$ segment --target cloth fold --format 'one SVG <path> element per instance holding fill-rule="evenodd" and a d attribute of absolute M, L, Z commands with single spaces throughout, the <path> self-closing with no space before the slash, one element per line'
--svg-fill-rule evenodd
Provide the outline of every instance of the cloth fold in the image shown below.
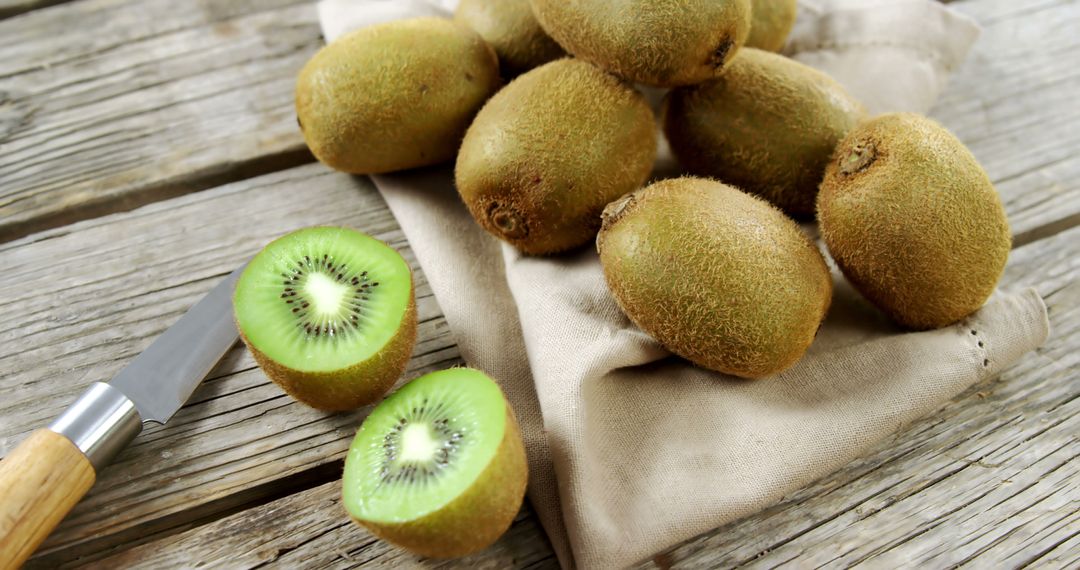
<path fill-rule="evenodd" d="M 913 333 L 898 330 L 834 272 L 834 304 L 814 344 L 796 367 L 769 379 L 748 382 L 699 369 L 671 355 L 622 316 L 608 291 L 593 247 L 553 259 L 526 257 L 486 234 L 474 223 L 454 190 L 451 168 L 443 167 L 372 177 L 407 236 L 441 306 L 465 361 L 499 379 L 519 418 L 530 459 L 529 497 L 564 567 L 607 568 L 626 566 L 696 535 L 762 509 L 859 456 L 875 442 L 936 409 L 975 382 L 991 376 L 1043 342 L 1049 332 L 1045 307 L 1035 291 L 996 295 L 976 314 L 951 328 Z M 979 32 L 970 20 L 928 0 L 803 0 L 798 24 L 784 52 L 835 76 L 875 111 L 926 111 Z M 322 0 L 319 13 L 329 40 L 338 22 L 364 23 L 366 16 L 385 18 L 381 0 Z M 452 9 L 453 0 L 442 0 L 438 9 Z"/>

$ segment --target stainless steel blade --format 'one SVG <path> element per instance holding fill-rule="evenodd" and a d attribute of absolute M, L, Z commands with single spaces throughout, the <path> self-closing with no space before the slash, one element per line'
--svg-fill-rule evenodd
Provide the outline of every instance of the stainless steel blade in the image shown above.
<path fill-rule="evenodd" d="M 233 318 L 232 300 L 233 286 L 245 266 L 241 266 L 223 280 L 108 383 L 123 392 L 135 405 L 143 421 L 164 423 L 180 409 L 198 385 L 239 337 Z"/>

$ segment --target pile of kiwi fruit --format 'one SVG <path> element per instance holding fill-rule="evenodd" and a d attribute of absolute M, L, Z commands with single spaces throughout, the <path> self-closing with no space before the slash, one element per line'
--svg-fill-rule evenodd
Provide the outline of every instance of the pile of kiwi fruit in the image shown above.
<path fill-rule="evenodd" d="M 864 297 L 905 330 L 951 326 L 976 311 L 996 288 L 1012 243 L 1003 205 L 983 168 L 955 136 L 925 116 L 900 113 L 873 116 L 833 78 L 778 53 L 795 22 L 796 0 L 461 0 L 454 18 L 422 18 L 378 24 L 344 35 L 318 52 L 298 75 L 296 107 L 300 129 L 314 156 L 331 168 L 355 174 L 378 174 L 452 163 L 457 193 L 480 227 L 529 256 L 559 256 L 594 244 L 611 294 L 628 319 L 674 354 L 698 366 L 737 378 L 780 382 L 813 342 L 832 301 L 833 279 L 825 254 L 797 222 L 818 221 L 822 240 L 839 270 Z M 238 326 L 259 367 L 295 399 L 320 410 L 341 411 L 376 404 L 359 429 L 346 458 L 342 501 L 348 516 L 379 537 L 423 556 L 456 558 L 487 547 L 508 528 L 522 501 L 528 476 L 523 441 L 513 412 L 497 382 L 476 369 L 456 368 L 424 375 L 385 396 L 404 372 L 417 336 L 412 271 L 400 254 L 377 239 L 348 228 L 314 227 L 274 240 L 251 261 L 237 285 L 234 301 Z M 675 178 L 651 180 L 660 136 L 665 138 L 683 171 Z M 668 90 L 656 113 L 639 91 L 641 84 Z"/>

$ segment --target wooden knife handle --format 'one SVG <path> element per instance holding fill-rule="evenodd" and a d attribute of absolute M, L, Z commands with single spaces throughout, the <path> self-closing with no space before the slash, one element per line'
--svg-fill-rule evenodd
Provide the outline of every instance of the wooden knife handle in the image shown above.
<path fill-rule="evenodd" d="M 85 455 L 66 437 L 48 429 L 39 429 L 0 462 L 0 566 L 3 570 L 18 568 L 36 549 L 93 485 L 96 477 L 95 470 Z"/>

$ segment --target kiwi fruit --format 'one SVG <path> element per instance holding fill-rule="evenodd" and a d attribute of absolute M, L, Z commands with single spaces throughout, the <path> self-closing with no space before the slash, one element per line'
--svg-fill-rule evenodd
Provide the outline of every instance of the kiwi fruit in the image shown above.
<path fill-rule="evenodd" d="M 697 86 L 673 90 L 666 97 L 662 111 L 665 134 L 677 159 L 693 175 L 715 178 L 766 199 L 794 217 L 811 218 L 814 213 L 816 193 L 833 149 L 863 115 L 862 106 L 835 81 L 823 73 L 783 56 L 746 47 L 735 57 L 722 77 Z"/>
<path fill-rule="evenodd" d="M 667 87 L 695 84 L 717 76 L 746 40 L 751 29 L 751 0 L 627 0 L 613 3 L 608 0 L 531 0 L 534 12 L 542 27 L 568 52 L 632 81 L 654 86 Z"/>
<path fill-rule="evenodd" d="M 605 278 L 619 306 L 632 321 L 670 351 L 702 367 L 743 378 L 763 377 L 785 370 L 799 360 L 814 339 L 832 300 L 832 280 L 821 253 L 790 218 L 763 200 L 722 183 L 702 178 L 685 177 L 660 181 L 610 204 L 605 210 L 597 244 Z"/>
<path fill-rule="evenodd" d="M 355 174 L 382 173 L 436 164 L 453 159 L 467 126 L 487 98 L 501 85 L 496 54 L 477 33 L 464 25 L 443 18 L 416 18 L 373 25 L 350 33 L 325 46 L 309 60 L 300 73 L 296 88 L 296 112 L 306 143 L 316 157 L 331 168 Z"/>
<path fill-rule="evenodd" d="M 464 556 L 489 546 L 509 528 L 523 501 L 528 476 L 525 451 L 515 415 L 497 384 L 477 369 L 455 368 L 424 375 L 406 384 L 379 404 L 363 422 L 350 447 L 346 458 L 343 479 L 343 504 L 350 518 L 383 539 L 422 556 L 444 558 Z"/>
<path fill-rule="evenodd" d="M 981 307 L 993 291 L 1004 270 L 1011 247 L 1011 233 L 1004 208 L 986 172 L 963 143 L 935 121 L 916 114 L 897 113 L 880 116 L 857 127 L 841 143 L 827 169 L 818 200 L 818 215 L 823 239 L 842 272 L 858 291 L 901 326 L 918 330 L 938 328 L 955 323 Z"/>
<path fill-rule="evenodd" d="M 797 0 L 752 0 L 752 20 L 750 33 L 745 46 L 775 52 L 779 51 L 783 46 L 795 22 L 797 14 Z"/>
<path fill-rule="evenodd" d="M 296 400 L 315 408 L 332 411 L 350 410 L 379 400 L 404 372 L 416 340 L 417 322 L 411 269 L 399 253 L 382 242 L 352 229 L 336 227 L 315 227 L 295 231 L 271 242 L 251 260 L 238 280 L 234 294 L 235 318 L 242 338 L 262 370 Z"/>
<path fill-rule="evenodd" d="M 606 204 L 643 184 L 651 170 L 656 151 L 657 130 L 654 115 L 642 96 L 621 80 L 582 60 L 565 59 L 552 62 L 521 75 L 487 102 L 467 132 L 458 155 L 455 173 L 457 190 L 477 222 L 489 232 L 528 254 L 548 254 L 576 248 L 592 240 L 600 226 L 600 214 Z"/>
<path fill-rule="evenodd" d="M 527 0 L 461 0 L 455 12 L 455 19 L 471 27 L 493 48 L 498 56 L 502 73 L 506 77 L 514 77 L 533 68 L 564 56 L 564 50 L 544 32 L 537 21 Z"/>

